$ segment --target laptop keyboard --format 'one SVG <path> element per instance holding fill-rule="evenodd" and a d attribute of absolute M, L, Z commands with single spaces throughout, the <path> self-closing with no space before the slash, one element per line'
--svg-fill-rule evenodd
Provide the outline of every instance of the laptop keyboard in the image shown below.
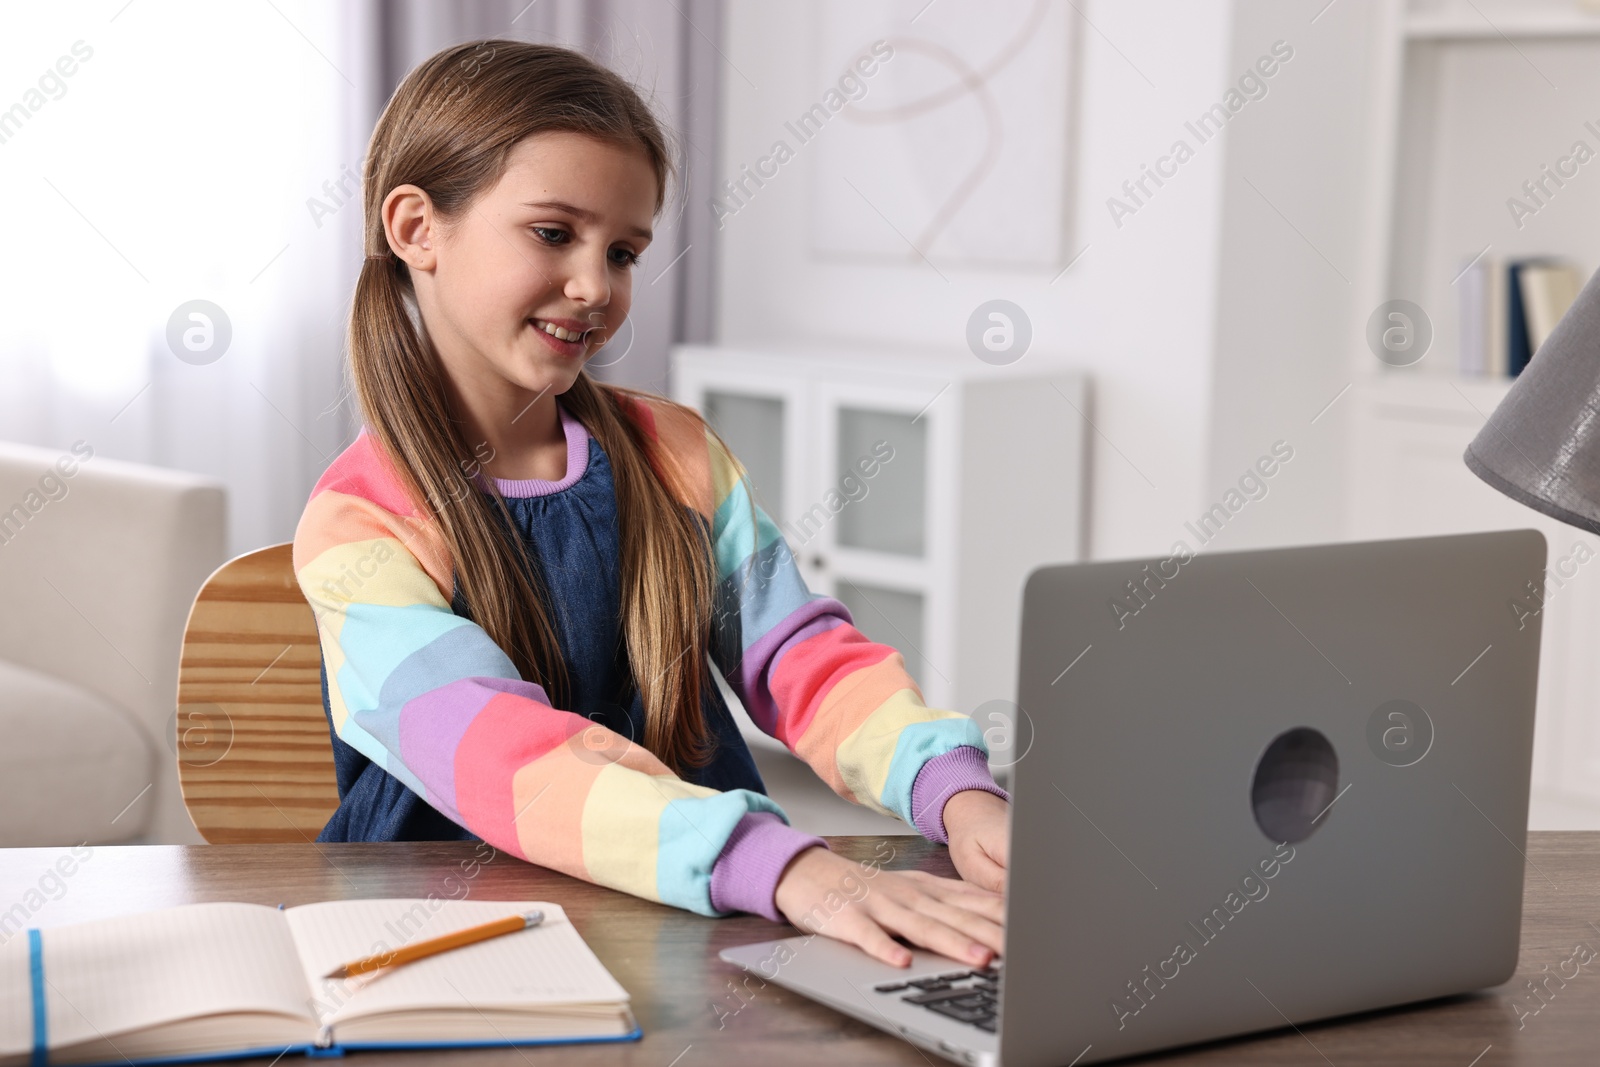
<path fill-rule="evenodd" d="M 986 1032 L 994 1033 L 997 1027 L 998 985 L 1001 972 L 997 965 L 979 970 L 954 971 L 901 982 L 879 984 L 873 988 L 878 994 L 897 995 L 904 1002 L 922 1007 L 953 1020 L 973 1025 Z"/>

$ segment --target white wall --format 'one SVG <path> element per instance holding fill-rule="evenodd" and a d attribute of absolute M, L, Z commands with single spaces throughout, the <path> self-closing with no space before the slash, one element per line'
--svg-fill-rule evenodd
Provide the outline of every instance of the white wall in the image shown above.
<path fill-rule="evenodd" d="M 1226 144 L 1221 139 L 1202 146 L 1144 206 L 1116 226 L 1105 201 L 1183 135 L 1183 122 L 1219 99 L 1231 72 L 1234 33 L 1228 0 L 1080 0 L 1076 132 L 1071 139 L 1072 215 L 1070 255 L 1090 246 L 1073 268 L 1051 284 L 1060 268 L 1025 272 L 938 266 L 948 282 L 924 264 L 898 266 L 812 259 L 805 231 L 816 153 L 786 166 L 721 228 L 718 340 L 737 344 L 802 339 L 881 340 L 963 352 L 968 314 L 985 300 L 1004 297 L 1024 307 L 1034 326 L 1033 352 L 1068 356 L 1092 375 L 1095 388 L 1090 556 L 1097 558 L 1166 553 L 1207 494 L 1214 345 L 1222 252 L 1221 213 Z M 816 16 L 810 6 L 730 0 L 723 48 L 733 71 L 725 72 L 725 120 L 719 179 L 767 152 L 786 122 L 816 101 L 826 86 L 811 72 Z M 991 5 L 996 17 L 1021 22 L 1031 5 L 1017 0 Z M 1007 136 L 1028 136 L 1031 116 L 1007 112 Z M 907 33 L 937 25 L 941 9 L 934 3 Z"/>
<path fill-rule="evenodd" d="M 1367 282 L 1364 220 L 1371 209 L 1370 171 L 1378 159 L 1383 106 L 1377 70 L 1383 8 L 1373 3 L 1327 5 L 1325 0 L 1236 0 L 1228 75 L 1234 82 L 1277 42 L 1293 54 L 1266 83 L 1266 95 L 1245 105 L 1227 126 L 1227 162 L 1218 212 L 1222 219 L 1213 370 L 1210 382 L 1211 438 L 1206 482 L 1206 506 L 1219 499 L 1279 439 L 1294 449 L 1294 458 L 1267 482 L 1267 494 L 1240 510 L 1209 548 L 1232 548 L 1339 540 L 1345 535 L 1346 439 L 1352 397 L 1345 393 L 1374 295 Z"/>

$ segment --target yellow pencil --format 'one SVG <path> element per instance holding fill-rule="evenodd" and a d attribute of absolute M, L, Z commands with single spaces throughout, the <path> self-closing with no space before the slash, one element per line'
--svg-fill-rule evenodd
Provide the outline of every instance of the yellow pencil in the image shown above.
<path fill-rule="evenodd" d="M 323 977 L 330 979 L 341 979 L 408 962 L 505 934 L 520 931 L 537 925 L 543 921 L 544 913 L 536 910 L 523 914 L 513 915 L 368 957 L 340 966 Z"/>

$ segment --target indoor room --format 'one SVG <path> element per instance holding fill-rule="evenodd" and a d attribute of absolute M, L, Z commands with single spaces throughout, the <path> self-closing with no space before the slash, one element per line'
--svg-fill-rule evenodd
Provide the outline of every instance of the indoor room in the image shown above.
<path fill-rule="evenodd" d="M 8 9 L 0 52 L 0 187 L 13 207 L 0 286 L 0 1065 L 162 1063 L 353 1054 L 364 1063 L 946 1063 L 1042 1067 L 1103 1062 L 1585 1064 L 1600 984 L 1580 981 L 1600 947 L 1600 464 L 1600 0 L 78 0 Z"/>

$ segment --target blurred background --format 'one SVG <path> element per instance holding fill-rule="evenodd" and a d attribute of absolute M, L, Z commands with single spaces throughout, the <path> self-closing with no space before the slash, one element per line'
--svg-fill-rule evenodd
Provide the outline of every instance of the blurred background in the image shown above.
<path fill-rule="evenodd" d="M 172 702 L 183 623 L 200 582 L 227 558 L 290 539 L 314 481 L 360 428 L 343 367 L 345 318 L 362 255 L 359 177 L 369 134 L 390 93 L 412 66 L 446 45 L 491 36 L 556 43 L 586 52 L 634 81 L 677 136 L 683 172 L 638 273 L 630 339 L 596 373 L 694 403 L 734 444 L 817 589 L 844 599 L 870 635 L 902 648 L 930 701 L 1003 724 L 1015 692 L 1016 614 L 1022 579 L 1035 564 L 1529 526 L 1549 536 L 1531 827 L 1600 828 L 1600 728 L 1591 707 L 1600 677 L 1600 544 L 1505 499 L 1466 471 L 1460 454 L 1600 258 L 1600 5 L 1569 0 L 847 0 L 778 5 L 749 0 L 112 1 L 11 7 L 0 50 L 0 178 L 13 250 L 0 263 L 0 705 L 11 788 L 0 806 L 0 844 L 194 839 L 170 768 L 183 727 Z M 874 817 L 810 792 L 805 768 L 760 737 L 763 774 L 806 829 L 871 833 Z M 884 442 L 894 455 L 868 477 L 860 463 Z"/>

